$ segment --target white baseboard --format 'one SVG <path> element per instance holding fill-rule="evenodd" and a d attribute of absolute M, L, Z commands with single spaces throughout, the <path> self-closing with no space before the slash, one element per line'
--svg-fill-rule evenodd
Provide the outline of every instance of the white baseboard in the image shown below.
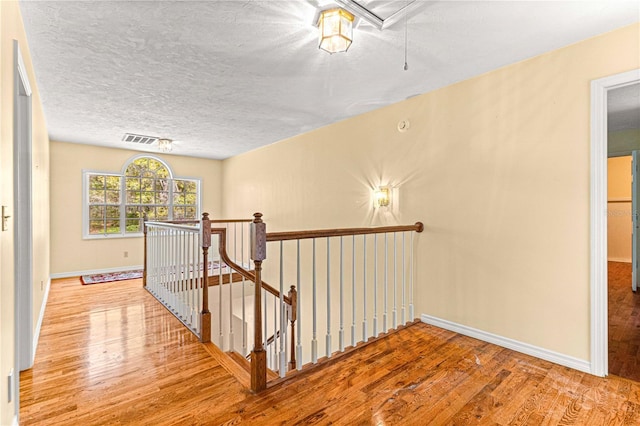
<path fill-rule="evenodd" d="M 51 279 L 49 279 L 46 285 L 43 299 L 36 327 L 33 338 L 33 344 L 32 349 L 33 351 L 32 356 L 32 360 L 31 364 L 35 363 L 35 358 L 42 324 L 48 299 L 49 291 L 50 291 Z"/>
<path fill-rule="evenodd" d="M 608 257 L 607 261 L 608 260 L 610 262 L 615 262 L 628 263 L 632 263 L 631 258 L 624 258 Z"/>
<path fill-rule="evenodd" d="M 424 314 L 421 314 L 421 321 L 428 324 L 474 338 L 516 351 L 525 354 L 584 372 L 591 374 L 591 364 L 589 361 L 580 359 L 515 340 L 470 327 Z"/>
<path fill-rule="evenodd" d="M 134 265 L 130 266 L 125 266 L 110 268 L 90 270 L 76 271 L 67 272 L 59 273 L 51 273 L 51 279 L 63 278 L 78 277 L 85 275 L 109 273 L 121 272 L 135 270 L 139 270 L 143 269 L 144 265 Z"/>

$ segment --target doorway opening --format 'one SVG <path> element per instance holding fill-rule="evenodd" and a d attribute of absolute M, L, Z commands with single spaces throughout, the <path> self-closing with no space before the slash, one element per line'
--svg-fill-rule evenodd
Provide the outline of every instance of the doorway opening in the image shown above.
<path fill-rule="evenodd" d="M 607 167 L 608 209 L 607 213 L 608 293 L 608 373 L 640 382 L 640 363 L 638 359 L 638 349 L 640 345 L 640 295 L 638 291 L 640 276 L 640 216 L 638 215 L 640 202 L 640 82 L 609 90 L 607 94 L 607 148 L 608 154 Z"/>
<path fill-rule="evenodd" d="M 636 206 L 638 202 L 637 187 L 631 182 L 638 182 L 637 173 L 631 173 L 638 166 L 638 151 L 634 151 L 634 157 L 627 155 L 608 158 L 608 194 L 607 227 L 608 269 L 607 273 L 608 313 L 608 373 L 640 382 L 640 365 L 637 361 L 640 344 L 640 292 L 636 291 L 633 278 L 637 278 L 638 253 L 637 245 L 632 242 L 638 240 L 637 223 L 632 213 L 637 210 Z M 637 268 L 631 267 L 634 261 Z M 609 132 L 610 140 L 613 132 Z"/>
<path fill-rule="evenodd" d="M 607 220 L 608 202 L 608 181 L 607 177 L 608 169 L 608 106 L 609 102 L 608 95 L 614 90 L 640 83 L 640 69 L 631 71 L 592 81 L 591 86 L 591 180 L 590 203 L 590 244 L 591 252 L 590 259 L 591 315 L 591 358 L 591 373 L 600 376 L 605 376 L 609 373 L 608 339 L 609 335 L 608 328 L 608 250 L 607 246 L 608 240 Z"/>

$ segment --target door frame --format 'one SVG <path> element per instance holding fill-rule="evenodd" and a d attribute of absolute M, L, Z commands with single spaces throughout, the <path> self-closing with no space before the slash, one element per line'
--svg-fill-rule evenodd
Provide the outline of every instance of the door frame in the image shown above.
<path fill-rule="evenodd" d="M 13 188 L 14 204 L 13 215 L 14 243 L 14 290 L 15 308 L 14 317 L 15 321 L 14 368 L 13 393 L 15 400 L 15 416 L 19 418 L 20 399 L 19 394 L 19 372 L 32 367 L 34 358 L 33 337 L 33 275 L 32 188 L 32 90 L 18 42 L 14 39 L 13 44 L 14 49 L 13 152 Z"/>
<path fill-rule="evenodd" d="M 607 97 L 608 91 L 633 84 L 640 83 L 640 68 L 630 71 L 591 81 L 591 152 L 590 215 L 590 288 L 591 298 L 590 315 L 591 319 L 590 328 L 590 366 L 591 374 L 605 377 L 608 373 L 608 318 L 607 305 L 608 299 L 607 268 L 607 143 L 608 136 L 607 127 Z"/>

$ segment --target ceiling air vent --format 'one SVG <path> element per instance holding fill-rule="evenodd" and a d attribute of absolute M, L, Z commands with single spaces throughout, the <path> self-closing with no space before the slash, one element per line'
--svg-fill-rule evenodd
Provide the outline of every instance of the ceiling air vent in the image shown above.
<path fill-rule="evenodd" d="M 157 141 L 158 139 L 157 137 L 140 135 L 127 133 L 123 136 L 122 141 L 127 142 L 142 144 L 149 145 Z"/>

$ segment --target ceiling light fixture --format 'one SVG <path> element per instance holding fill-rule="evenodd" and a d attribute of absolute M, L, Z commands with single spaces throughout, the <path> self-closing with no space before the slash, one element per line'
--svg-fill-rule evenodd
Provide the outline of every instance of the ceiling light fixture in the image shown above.
<path fill-rule="evenodd" d="M 321 12 L 318 20 L 319 36 L 319 48 L 331 54 L 339 52 L 346 52 L 352 42 L 352 34 L 354 15 L 341 8 L 333 8 Z"/>
<path fill-rule="evenodd" d="M 159 139 L 158 140 L 158 147 L 161 152 L 165 152 L 165 153 L 173 151 L 172 150 L 172 143 L 173 141 L 171 139 L 161 138 Z"/>

